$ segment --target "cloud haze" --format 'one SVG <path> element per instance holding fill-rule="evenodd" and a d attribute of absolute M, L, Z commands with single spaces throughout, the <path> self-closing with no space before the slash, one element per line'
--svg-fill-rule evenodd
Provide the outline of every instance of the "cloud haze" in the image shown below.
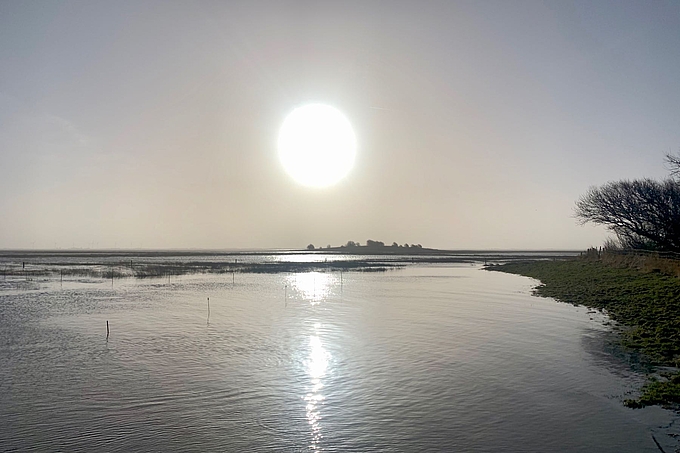
<path fill-rule="evenodd" d="M 461 249 L 565 249 L 599 245 L 606 234 L 602 229 L 578 226 L 573 217 L 573 202 L 590 186 L 613 179 L 664 176 L 663 154 L 680 149 L 680 90 L 676 89 L 680 66 L 680 4 L 671 2 L 205 2 L 1 2 L 0 10 L 0 248 L 193 248 L 301 247 L 373 239 Z M 339 108 L 353 123 L 359 147 L 353 172 L 337 185 L 323 190 L 300 187 L 283 171 L 275 150 L 278 128 L 288 112 L 307 102 L 322 102 Z"/>

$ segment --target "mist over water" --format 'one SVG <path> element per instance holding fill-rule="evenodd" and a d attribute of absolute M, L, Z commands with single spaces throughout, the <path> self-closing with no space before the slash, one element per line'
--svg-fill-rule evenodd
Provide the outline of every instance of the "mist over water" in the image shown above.
<path fill-rule="evenodd" d="M 57 278 L 0 280 L 0 447 L 27 451 L 303 451 L 658 452 L 651 436 L 663 437 L 660 427 L 673 421 L 672 414 L 656 407 L 633 412 L 620 403 L 643 379 L 605 351 L 608 335 L 601 318 L 581 308 L 529 296 L 533 281 L 517 276 L 483 271 L 476 265 L 418 265 L 380 273 L 340 272 L 174 276 L 169 279 L 135 279 Z M 106 338 L 106 320 L 110 322 L 110 337 Z"/>

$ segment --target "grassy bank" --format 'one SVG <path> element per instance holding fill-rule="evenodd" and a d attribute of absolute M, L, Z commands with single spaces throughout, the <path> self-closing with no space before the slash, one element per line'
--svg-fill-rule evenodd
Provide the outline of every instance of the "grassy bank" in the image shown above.
<path fill-rule="evenodd" d="M 623 344 L 640 352 L 654 364 L 664 366 L 680 367 L 680 279 L 654 271 L 648 272 L 635 268 L 614 265 L 600 260 L 573 259 L 556 261 L 527 261 L 490 266 L 486 269 L 522 275 L 540 280 L 542 284 L 536 288 L 536 295 L 552 297 L 561 301 L 603 310 L 618 324 Z M 637 400 L 625 400 L 625 404 L 630 407 L 639 407 L 656 404 L 667 406 L 680 404 L 680 374 L 657 376 L 643 387 L 641 397 Z"/>

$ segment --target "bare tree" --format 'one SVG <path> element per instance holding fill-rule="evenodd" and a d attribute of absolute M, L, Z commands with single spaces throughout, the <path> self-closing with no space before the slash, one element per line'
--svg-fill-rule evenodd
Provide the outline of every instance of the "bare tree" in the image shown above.
<path fill-rule="evenodd" d="M 607 183 L 600 187 L 592 187 L 576 203 L 575 214 L 582 224 L 590 222 L 603 225 L 616 234 L 619 241 L 623 246 L 634 248 L 680 251 L 680 182 L 670 179 L 659 181 L 648 179 L 630 181 L 626 180 Z"/>
<path fill-rule="evenodd" d="M 680 179 L 680 155 L 676 155 L 669 153 L 665 156 L 666 166 L 669 171 L 671 177 L 675 179 Z"/>

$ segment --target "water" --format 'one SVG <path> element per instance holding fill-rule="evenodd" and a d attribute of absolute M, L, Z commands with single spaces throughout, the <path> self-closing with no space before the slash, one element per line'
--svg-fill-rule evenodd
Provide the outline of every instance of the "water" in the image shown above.
<path fill-rule="evenodd" d="M 188 275 L 163 279 L 87 279 L 0 280 L 0 451 L 294 451 L 659 452 L 652 435 L 667 449 L 674 444 L 665 427 L 674 423 L 674 414 L 655 407 L 634 411 L 620 404 L 642 380 L 626 363 L 606 352 L 609 335 L 602 318 L 580 308 L 530 296 L 532 279 L 487 271 L 468 265 L 417 265 L 381 273 L 237 274 L 233 283 L 231 275 Z M 110 337 L 106 338 L 106 320 L 110 322 Z"/>

